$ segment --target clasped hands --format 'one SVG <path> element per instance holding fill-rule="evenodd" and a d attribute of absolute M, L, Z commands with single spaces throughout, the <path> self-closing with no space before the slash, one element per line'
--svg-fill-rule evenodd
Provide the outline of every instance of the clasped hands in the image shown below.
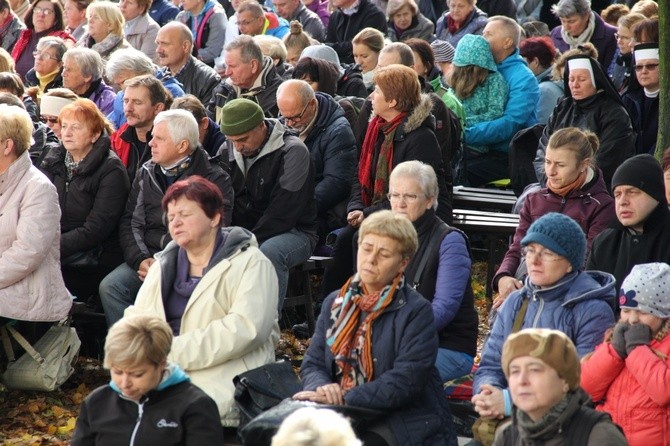
<path fill-rule="evenodd" d="M 651 328 L 648 325 L 641 323 L 630 324 L 626 322 L 619 322 L 614 328 L 611 344 L 614 349 L 621 358 L 625 360 L 628 355 L 637 347 L 643 345 L 650 345 L 652 338 Z"/>
<path fill-rule="evenodd" d="M 502 390 L 489 384 L 483 384 L 479 393 L 473 396 L 471 402 L 473 403 L 475 410 L 482 418 L 491 419 L 500 419 L 504 418 L 504 398 Z"/>
<path fill-rule="evenodd" d="M 315 391 L 302 391 L 297 393 L 293 396 L 293 400 L 310 401 L 323 404 L 336 405 L 344 405 L 344 393 L 339 384 L 333 383 L 317 387 Z"/>

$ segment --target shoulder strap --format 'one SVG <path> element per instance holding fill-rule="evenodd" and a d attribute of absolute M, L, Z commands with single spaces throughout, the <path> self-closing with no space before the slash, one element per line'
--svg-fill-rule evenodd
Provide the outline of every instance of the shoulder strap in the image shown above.
<path fill-rule="evenodd" d="M 43 364 L 45 361 L 39 352 L 37 352 L 23 336 L 11 326 L 4 327 L 9 333 L 26 352 L 39 364 Z M 3 341 L 4 344 L 4 338 Z M 12 354 L 13 357 L 13 351 Z"/>
<path fill-rule="evenodd" d="M 523 298 L 522 304 L 515 318 L 512 330 L 512 334 L 517 332 L 521 329 L 526 314 L 530 299 L 526 298 Z"/>
<path fill-rule="evenodd" d="M 428 260 L 433 257 L 430 254 L 439 246 L 446 235 L 453 229 L 445 223 L 443 221 L 441 224 L 436 226 L 431 232 L 429 240 L 425 251 L 419 263 L 416 271 L 414 275 L 414 283 L 412 284 L 413 288 L 417 289 L 421 282 L 421 276 L 426 266 Z"/>
<path fill-rule="evenodd" d="M 576 446 L 587 446 L 590 434 L 596 424 L 602 421 L 611 421 L 610 416 L 606 413 L 583 407 L 581 407 L 573 416 L 566 434 L 565 444 Z"/>

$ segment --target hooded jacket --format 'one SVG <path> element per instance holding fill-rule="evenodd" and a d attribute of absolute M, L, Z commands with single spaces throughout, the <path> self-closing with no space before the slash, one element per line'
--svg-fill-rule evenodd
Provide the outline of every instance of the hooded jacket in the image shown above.
<path fill-rule="evenodd" d="M 531 433 L 518 423 L 520 409 L 515 407 L 512 424 L 504 428 L 500 434 L 496 435 L 493 446 L 504 446 L 513 444 L 517 446 L 533 446 L 537 445 L 550 446 L 599 446 L 603 445 L 614 446 L 627 446 L 628 442 L 616 425 L 612 423 L 609 416 L 602 414 L 603 419 L 598 421 L 592 428 L 585 444 L 568 443 L 572 431 L 579 429 L 579 425 L 584 419 L 586 413 L 593 413 L 590 399 L 581 388 L 567 393 L 568 405 L 555 421 L 538 432 Z M 518 441 L 514 442 L 512 431 L 516 430 Z"/>
<path fill-rule="evenodd" d="M 439 189 L 437 214 L 444 222 L 450 222 L 452 218 L 451 187 L 447 184 L 445 171 L 439 145 L 435 136 L 435 120 L 431 113 L 433 103 L 428 95 L 422 94 L 420 104 L 409 112 L 395 132 L 392 164 L 392 168 L 405 161 L 418 160 L 430 165 L 436 171 Z M 381 202 L 365 207 L 362 199 L 360 182 L 357 177 L 353 183 L 351 197 L 346 211 L 362 210 L 365 216 L 382 209 L 390 209 L 390 204 L 386 198 Z M 374 172 L 383 139 L 380 133 L 377 138 L 375 147 L 371 178 L 375 177 Z"/>
<path fill-rule="evenodd" d="M 119 227 L 119 235 L 126 263 L 136 271 L 139 267 L 140 263 L 165 248 L 171 240 L 161 203 L 167 187 L 165 177 L 162 173 L 161 168 L 151 161 L 149 161 L 140 167 L 132 187 Z M 207 153 L 203 149 L 199 148 L 192 153 L 191 165 L 175 178 L 175 182 L 194 175 L 199 175 L 217 185 L 223 194 L 224 200 L 224 225 L 229 225 L 232 213 L 233 194 L 230 177 L 221 167 L 209 161 Z"/>
<path fill-rule="evenodd" d="M 70 445 L 76 446 L 94 445 L 99 446 L 135 445 L 140 446 L 151 446 L 223 444 L 223 431 L 218 421 L 216 404 L 207 394 L 190 382 L 190 378 L 175 364 L 169 364 L 158 387 L 150 391 L 138 402 L 126 398 L 112 380 L 108 385 L 99 387 L 88 396 L 82 404 Z"/>
<path fill-rule="evenodd" d="M 602 171 L 606 185 L 609 189 L 612 177 L 617 167 L 635 153 L 635 135 L 629 115 L 618 94 L 609 80 L 596 61 L 589 58 L 595 79 L 597 92 L 592 96 L 581 99 L 574 99 L 570 90 L 568 83 L 570 69 L 567 63 L 564 74 L 564 98 L 558 103 L 549 119 L 539 143 L 534 163 L 536 173 L 540 182 L 544 183 L 544 156 L 549 139 L 556 130 L 568 127 L 576 127 L 594 132 L 599 137 L 600 145 L 596 155 L 597 164 Z"/>
<path fill-rule="evenodd" d="M 315 94 L 318 105 L 318 110 L 316 120 L 304 142 L 310 152 L 315 170 L 315 191 L 317 212 L 320 217 L 336 205 L 349 197 L 351 189 L 351 184 L 354 180 L 357 155 L 357 149 L 352 130 L 344 115 L 344 110 L 329 96 L 318 92 Z"/>
<path fill-rule="evenodd" d="M 481 35 L 488 21 L 488 16 L 485 12 L 475 6 L 471 13 L 464 21 L 460 28 L 453 34 L 448 30 L 447 23 L 448 11 L 439 18 L 436 24 L 436 30 L 435 35 L 438 40 L 448 41 L 455 49 L 462 37 L 469 34 Z"/>
<path fill-rule="evenodd" d="M 605 330 L 613 325 L 615 321 L 612 309 L 616 299 L 615 280 L 611 274 L 598 271 L 570 272 L 554 285 L 541 289 L 532 284 L 529 277 L 526 278 L 524 286 L 510 295 L 499 309 L 489 337 L 484 346 L 479 367 L 475 374 L 473 385 L 473 394 L 479 394 L 482 384 L 488 384 L 504 390 L 508 385 L 501 366 L 501 358 L 504 341 L 512 331 L 515 318 L 524 300 L 529 300 L 528 306 L 521 328 L 548 328 L 562 331 L 572 340 L 580 357 L 592 352 L 604 337 Z"/>
<path fill-rule="evenodd" d="M 582 363 L 581 382 L 584 388 L 598 404 L 597 409 L 609 413 L 613 419 L 623 430 L 631 446 L 661 445 L 667 444 L 670 437 L 670 392 L 667 385 L 670 353 L 670 336 L 666 336 L 660 340 L 653 339 L 650 344 L 634 348 L 625 360 L 620 357 L 609 342 L 602 343 L 596 349 L 593 355 Z"/>
<path fill-rule="evenodd" d="M 279 86 L 283 81 L 277 72 L 273 62 L 271 58 L 264 56 L 262 67 L 255 82 L 250 89 L 242 89 L 232 84 L 230 78 L 220 82 L 218 86 L 214 89 L 211 100 L 208 107 L 208 113 L 220 126 L 222 117 L 222 109 L 228 101 L 238 98 L 244 98 L 252 100 L 258 103 L 263 110 L 267 118 L 276 118 L 279 113 L 278 107 L 276 103 L 276 92 Z"/>
<path fill-rule="evenodd" d="M 384 411 L 386 415 L 382 418 L 391 430 L 398 445 L 409 446 L 453 446 L 457 445 L 448 405 L 442 393 L 438 375 L 434 366 L 438 345 L 431 306 L 420 294 L 403 281 L 389 305 L 372 323 L 371 338 L 374 367 L 374 376 L 372 380 L 351 389 L 344 397 L 345 404 Z M 334 371 L 336 367 L 333 354 L 326 343 L 326 333 L 331 325 L 331 309 L 338 292 L 333 292 L 324 301 L 312 340 L 304 358 L 300 372 L 304 390 L 314 390 L 318 387 L 338 381 Z"/>
<path fill-rule="evenodd" d="M 45 175 L 32 165 L 28 151 L 26 151 L 0 175 L 0 207 L 2 214 L 0 221 L 0 303 L 0 316 L 10 319 L 33 321 L 57 321 L 66 317 L 73 302 L 63 280 L 60 269 L 60 219 L 61 213 L 56 188 Z"/>
<path fill-rule="evenodd" d="M 545 187 L 528 195 L 520 212 L 519 224 L 515 232 L 513 239 L 497 272 L 493 279 L 493 285 L 495 290 L 501 277 L 506 276 L 514 277 L 521 262 L 521 242 L 531 224 L 542 216 L 550 212 L 559 212 L 570 217 L 578 223 L 586 235 L 587 245 L 587 256 L 595 237 L 607 228 L 616 217 L 613 198 L 609 194 L 599 169 L 594 174 L 593 178 L 577 190 L 572 191 L 564 197 L 559 196 Z"/>
<path fill-rule="evenodd" d="M 316 203 L 314 195 L 314 167 L 309 151 L 300 139 L 289 132 L 278 120 L 265 120 L 268 134 L 265 143 L 258 154 L 253 158 L 244 158 L 228 141 L 221 155 L 227 158 L 235 196 L 232 224 L 243 227 L 253 232 L 260 244 L 273 237 L 296 229 L 305 233 L 316 242 Z"/>
<path fill-rule="evenodd" d="M 355 6 L 357 11 L 350 15 L 345 14 L 342 10 L 338 8 L 331 14 L 326 34 L 326 39 L 327 45 L 331 46 L 338 54 L 341 63 L 354 63 L 352 39 L 363 29 L 367 27 L 371 27 L 380 30 L 385 36 L 387 33 L 387 25 L 385 13 L 381 10 L 369 0 L 358 0 L 358 6 Z"/>
<path fill-rule="evenodd" d="M 102 134 L 94 144 L 90 153 L 81 162 L 72 177 L 68 182 L 65 161 L 66 150 L 62 145 L 48 154 L 45 158 L 40 168 L 56 186 L 62 211 L 61 222 L 61 257 L 66 258 L 76 253 L 89 251 L 102 245 L 103 249 L 103 260 L 106 255 L 117 257 L 119 252 L 117 230 L 120 218 L 126 203 L 130 186 L 125 168 L 115 153 L 111 150 L 109 137 Z"/>
<path fill-rule="evenodd" d="M 663 262 L 670 263 L 670 216 L 670 211 L 666 203 L 660 203 L 654 211 L 644 221 L 643 232 L 638 234 L 625 227 L 618 220 L 613 220 L 611 226 L 598 235 L 594 240 L 586 265 L 586 269 L 605 271 L 612 274 L 616 278 L 618 290 L 624 279 L 630 272 L 634 265 L 655 262 Z"/>
<path fill-rule="evenodd" d="M 194 16 L 189 12 L 184 10 L 178 13 L 175 20 L 185 24 L 191 31 L 193 35 L 193 55 L 206 64 L 211 66 L 220 54 L 225 42 L 225 31 L 227 24 L 227 17 L 223 8 L 216 0 L 206 0 L 202 9 L 194 20 Z"/>
<path fill-rule="evenodd" d="M 403 42 L 411 38 L 418 38 L 430 42 L 434 39 L 433 34 L 434 26 L 432 22 L 419 12 L 413 17 L 410 27 L 404 30 L 403 30 L 399 36 L 397 31 L 391 19 L 389 20 L 387 26 L 388 30 L 387 37 L 392 42 Z"/>
<path fill-rule="evenodd" d="M 537 122 L 535 110 L 539 97 L 539 88 L 534 75 L 516 49 L 513 53 L 497 65 L 498 72 L 502 75 L 509 87 L 508 99 L 504 109 L 504 114 L 499 118 L 489 121 L 483 121 L 475 125 L 466 127 L 465 132 L 465 139 L 469 145 L 478 146 L 488 146 L 497 151 L 508 152 L 511 139 L 519 130 L 530 127 Z"/>
<path fill-rule="evenodd" d="M 212 258 L 205 273 L 189 299 L 181 319 L 179 335 L 174 338 L 168 359 L 180 365 L 191 376 L 192 382 L 216 401 L 223 426 L 236 426 L 239 421 L 233 398 L 234 390 L 233 379 L 236 375 L 275 361 L 275 347 L 279 338 L 277 315 L 278 286 L 276 273 L 272 263 L 259 251 L 255 236 L 244 228 L 235 227 L 220 229 L 224 239 L 223 245 Z M 151 267 L 139 292 L 134 306 L 125 310 L 125 317 L 135 314 L 149 314 L 165 319 L 164 299 L 168 296 L 175 279 L 179 246 L 173 241 L 157 256 L 157 260 Z"/>

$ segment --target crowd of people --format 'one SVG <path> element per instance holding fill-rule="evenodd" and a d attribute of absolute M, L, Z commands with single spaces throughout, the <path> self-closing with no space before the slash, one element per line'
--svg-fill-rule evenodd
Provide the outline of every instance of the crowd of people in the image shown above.
<path fill-rule="evenodd" d="M 304 388 L 294 399 L 357 406 L 386 414 L 355 432 L 366 445 L 457 444 L 442 383 L 473 373 L 474 442 L 572 444 L 657 444 L 669 428 L 667 377 L 670 257 L 670 152 L 655 160 L 659 119 L 660 64 L 658 6 L 654 1 L 492 0 L 227 0 L 0 0 L 0 305 L 0 318 L 47 325 L 66 317 L 75 301 L 104 314 L 109 330 L 104 359 L 113 379 L 85 400 L 72 444 L 108 444 L 130 440 L 136 415 L 144 410 L 181 432 L 164 440 L 220 442 L 224 427 L 238 426 L 232 377 L 273 361 L 290 270 L 316 253 L 334 257 L 323 278 L 321 312 L 300 372 Z M 451 226 L 453 185 L 482 187 L 508 178 L 519 190 L 520 223 L 492 283 L 496 292 L 490 333 L 476 366 L 478 323 L 471 282 L 472 260 L 468 235 Z M 313 420 L 343 420 L 313 409 L 286 421 L 319 436 Z M 361 444 L 343 428 L 341 444 Z M 292 441 L 289 428 L 280 432 L 277 445 Z M 149 427 L 137 437 L 158 439 Z M 590 420 L 585 429 L 573 421 L 579 417 Z M 514 183 L 525 168 L 526 181 Z"/>

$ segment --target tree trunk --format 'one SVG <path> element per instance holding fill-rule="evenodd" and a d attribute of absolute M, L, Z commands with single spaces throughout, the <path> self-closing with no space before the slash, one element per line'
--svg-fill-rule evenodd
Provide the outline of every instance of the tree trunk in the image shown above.
<path fill-rule="evenodd" d="M 659 41 L 660 63 L 659 67 L 660 71 L 660 86 L 659 109 L 659 129 L 655 157 L 660 160 L 665 149 L 670 147 L 670 127 L 662 123 L 670 123 L 670 95 L 667 90 L 670 85 L 670 44 L 670 39 L 665 30 L 668 30 L 670 15 L 670 0 L 658 1 L 659 11 Z"/>

